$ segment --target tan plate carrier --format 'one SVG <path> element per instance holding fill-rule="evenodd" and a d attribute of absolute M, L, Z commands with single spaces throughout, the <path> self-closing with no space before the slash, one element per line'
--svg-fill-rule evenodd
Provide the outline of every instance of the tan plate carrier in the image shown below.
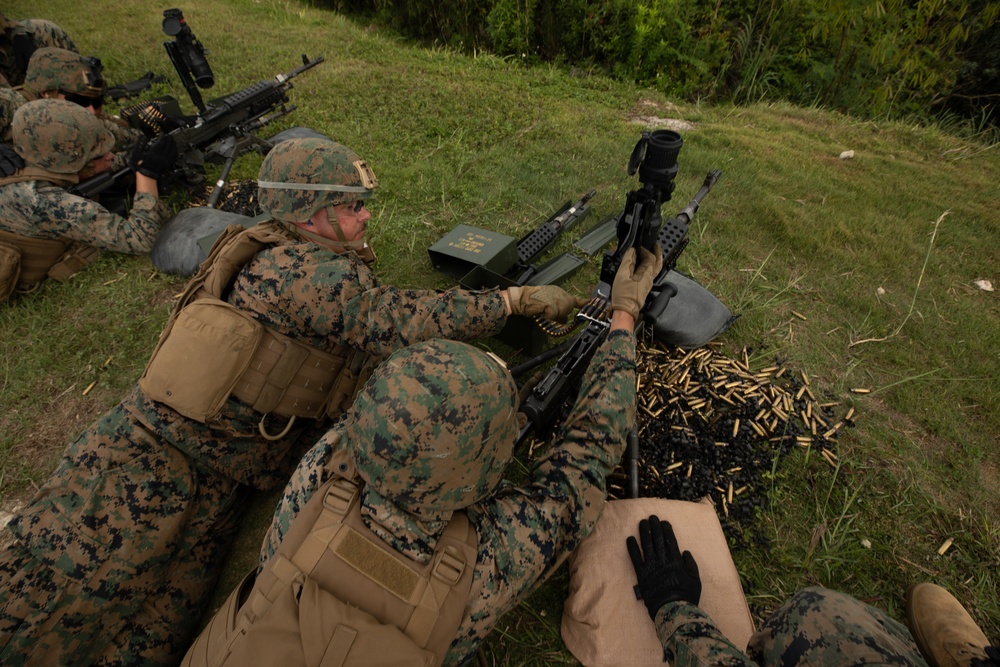
<path fill-rule="evenodd" d="M 339 667 L 397 665 L 441 665 L 464 617 L 477 559 L 477 535 L 464 512 L 455 513 L 441 537 L 429 562 L 422 566 L 395 551 L 363 525 L 360 506 L 360 481 L 342 449 L 326 467 L 335 476 L 319 489 L 294 520 L 279 548 L 254 581 L 251 574 L 230 596 L 192 646 L 181 665 L 188 667 L 259 664 L 266 665 Z"/>
<path fill-rule="evenodd" d="M 14 291 L 25 293 L 31 292 L 46 278 L 63 281 L 95 262 L 99 255 L 99 250 L 81 243 L 28 237 L 0 230 L 0 302 L 6 301 Z"/>
<path fill-rule="evenodd" d="M 34 290 L 45 277 L 59 281 L 63 281 L 96 261 L 100 250 L 78 242 L 34 238 L 0 230 L 0 303 L 6 301 L 14 291 L 28 293 Z M 0 178 L 0 186 L 18 182 L 39 181 L 63 186 L 78 182 L 78 175 L 60 174 L 36 167 L 24 167 L 12 176 Z"/>
<path fill-rule="evenodd" d="M 319 418 L 325 414 L 335 417 L 347 410 L 358 382 L 358 372 L 366 355 L 341 344 L 330 353 L 303 343 L 261 324 L 250 315 L 222 300 L 242 267 L 268 245 L 301 240 L 282 224 L 271 221 L 247 229 L 231 224 L 219 237 L 208 256 L 185 289 L 168 322 L 139 383 L 146 395 L 203 424 L 218 416 L 231 395 L 262 413 L 260 433 L 270 439 L 282 437 L 289 431 L 296 417 Z M 264 419 L 270 414 L 289 418 L 283 432 L 271 435 L 264 429 Z"/>

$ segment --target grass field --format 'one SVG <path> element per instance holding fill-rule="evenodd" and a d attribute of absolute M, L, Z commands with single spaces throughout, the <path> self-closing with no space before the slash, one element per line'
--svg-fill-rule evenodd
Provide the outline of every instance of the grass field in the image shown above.
<path fill-rule="evenodd" d="M 565 201 L 596 187 L 593 219 L 618 211 L 635 182 L 626 175 L 626 161 L 642 130 L 685 122 L 675 205 L 682 207 L 711 167 L 725 172 L 698 215 L 679 267 L 706 285 L 741 317 L 720 342 L 734 356 L 747 346 L 758 369 L 778 357 L 856 412 L 857 426 L 839 440 L 839 469 L 798 451 L 789 455 L 769 481 L 770 508 L 758 518 L 770 545 L 733 551 L 752 608 L 763 617 L 804 584 L 823 584 L 871 602 L 901 619 L 904 590 L 913 582 L 934 581 L 954 590 L 995 642 L 1000 636 L 1000 299 L 982 280 L 1000 288 L 1000 215 L 997 205 L 1000 159 L 998 144 L 911 124 L 857 119 L 816 109 L 767 104 L 736 108 L 689 105 L 631 85 L 550 67 L 527 68 L 487 55 L 472 57 L 408 44 L 381 28 L 291 0 L 206 0 L 181 9 L 209 52 L 220 95 L 296 67 L 303 52 L 327 61 L 296 80 L 292 96 L 298 109 L 281 123 L 312 127 L 352 147 L 372 165 L 382 185 L 372 203 L 376 272 L 384 282 L 407 287 L 446 287 L 449 279 L 433 270 L 425 249 L 460 222 L 520 236 Z M 50 473 L 67 442 L 120 399 L 140 374 L 183 279 L 156 273 L 148 259 L 105 255 L 99 264 L 66 284 L 47 284 L 36 294 L 0 309 L 0 505 L 8 512 Z M 83 53 L 99 55 L 112 84 L 153 70 L 170 76 L 170 93 L 187 101 L 161 45 L 162 7 L 116 0 L 7 1 L 5 15 L 52 19 L 68 31 Z M 491 664 L 573 664 L 558 635 L 564 571 L 500 623 L 485 652 Z M 222 590 L 233 585 L 252 558 L 275 498 L 260 496 L 253 501 Z M 589 293 L 597 274 L 596 261 L 569 284 L 580 295 Z M 234 170 L 234 178 L 253 178 L 260 158 L 247 155 Z"/>

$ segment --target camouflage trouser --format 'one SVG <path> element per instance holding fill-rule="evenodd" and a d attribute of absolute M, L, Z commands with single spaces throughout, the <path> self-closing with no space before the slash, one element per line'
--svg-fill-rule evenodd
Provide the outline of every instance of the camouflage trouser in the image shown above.
<path fill-rule="evenodd" d="M 925 662 L 906 627 L 879 610 L 849 596 L 820 587 L 811 587 L 799 591 L 782 607 L 772 615 L 750 640 L 747 653 L 758 665 L 782 667 L 804 666 L 897 665 L 927 667 Z"/>
<path fill-rule="evenodd" d="M 138 424 L 120 404 L 69 445 L 58 467 L 25 510 L 9 524 L 18 541 L 0 553 L 0 662 L 4 665 L 146 665 L 177 664 L 192 639 L 237 522 L 236 505 L 244 490 L 236 482 L 196 466 L 191 460 Z"/>

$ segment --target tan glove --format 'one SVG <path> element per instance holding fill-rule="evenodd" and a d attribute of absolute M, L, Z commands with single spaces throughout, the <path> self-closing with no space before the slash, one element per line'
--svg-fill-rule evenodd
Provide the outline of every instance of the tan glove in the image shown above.
<path fill-rule="evenodd" d="M 655 253 L 641 247 L 637 262 L 635 248 L 629 248 L 623 256 L 621 264 L 614 278 L 611 295 L 611 309 L 627 312 L 636 320 L 652 287 L 654 279 L 662 268 L 662 248 L 657 244 Z"/>
<path fill-rule="evenodd" d="M 539 316 L 562 323 L 566 322 L 574 310 L 587 303 L 587 299 L 581 299 L 574 296 L 557 286 L 551 285 L 535 286 L 511 287 L 507 290 L 510 302 L 512 314 L 516 314 L 528 316 Z"/>

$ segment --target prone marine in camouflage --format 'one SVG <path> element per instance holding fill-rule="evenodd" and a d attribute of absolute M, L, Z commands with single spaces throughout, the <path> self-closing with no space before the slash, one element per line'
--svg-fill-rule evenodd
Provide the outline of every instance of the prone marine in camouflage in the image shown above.
<path fill-rule="evenodd" d="M 86 57 L 69 49 L 46 47 L 35 50 L 29 62 L 23 84 L 16 89 L 26 102 L 44 98 L 71 98 L 79 104 L 88 103 L 90 109 L 116 140 L 111 151 L 118 153 L 128 150 L 142 137 L 142 133 L 119 118 L 107 115 L 103 110 L 103 103 L 107 88 L 101 61 L 94 57 Z M 124 165 L 124 155 L 116 164 Z"/>
<path fill-rule="evenodd" d="M 36 19 L 12 20 L 0 13 L 0 76 L 11 86 L 17 86 L 23 83 L 30 57 L 36 49 L 46 47 L 56 47 L 73 51 L 78 49 L 63 29 L 51 21 Z"/>
<path fill-rule="evenodd" d="M 879 610 L 844 594 L 819 587 L 810 587 L 801 590 L 772 615 L 751 638 L 745 653 L 728 641 L 700 608 L 683 601 L 667 603 L 656 615 L 656 628 L 668 661 L 677 667 L 711 664 L 739 667 L 790 667 L 814 665 L 857 665 L 866 664 L 926 667 L 926 663 L 906 626 Z"/>
<path fill-rule="evenodd" d="M 242 507 L 244 487 L 268 489 L 285 482 L 303 452 L 329 427 L 325 420 L 298 419 L 288 433 L 264 438 L 259 429 L 263 418 L 266 432 L 279 434 L 288 420 L 262 414 L 233 396 L 226 400 L 219 414 L 202 424 L 146 396 L 137 384 L 119 404 L 71 444 L 57 470 L 44 484 L 32 502 L 9 526 L 17 541 L 0 554 L 0 663 L 49 665 L 176 664 L 189 644 L 208 599 Z M 308 217 L 294 207 L 299 190 L 280 187 L 262 188 L 263 207 L 277 219 L 292 216 L 310 221 L 260 223 L 284 239 L 266 246 L 241 267 L 223 298 L 264 326 L 320 350 L 331 351 L 343 345 L 373 359 L 430 338 L 481 338 L 498 332 L 508 316 L 504 296 L 499 291 L 403 290 L 381 284 L 358 254 L 339 248 L 333 231 L 325 228 L 329 206 L 337 206 L 338 227 L 360 226 L 362 232 L 370 216 L 362 206 L 330 203 L 345 195 L 352 203 L 372 194 L 343 188 L 365 187 L 360 172 L 345 174 L 325 166 L 359 161 L 350 149 L 325 140 L 301 139 L 281 143 L 264 159 L 259 176 L 264 183 L 294 182 L 298 178 L 320 186 Z M 298 156 L 302 169 L 278 174 L 275 165 Z M 195 280 L 212 267 L 204 265 Z"/>
<path fill-rule="evenodd" d="M 481 351 L 451 342 L 429 342 L 397 353 L 369 381 L 344 421 L 330 430 L 302 460 L 288 484 L 261 550 L 261 569 L 274 554 L 301 509 L 330 476 L 327 465 L 336 452 L 348 451 L 365 483 L 361 497 L 361 512 L 367 526 L 398 552 L 418 562 L 426 562 L 447 520 L 462 507 L 478 534 L 478 553 L 469 600 L 444 662 L 450 665 L 468 662 L 502 615 L 517 605 L 560 566 L 581 541 L 592 531 L 606 501 L 606 478 L 618 464 L 635 414 L 635 358 L 634 319 L 615 325 L 589 366 L 574 408 L 554 440 L 556 444 L 535 461 L 520 487 L 500 479 L 518 433 L 516 412 L 517 390 L 509 374 Z M 471 364 L 480 378 L 488 368 L 490 380 L 471 385 L 464 369 Z"/>
<path fill-rule="evenodd" d="M 13 177 L 0 179 L 0 230 L 32 238 L 80 242 L 88 246 L 129 254 L 144 254 L 149 252 L 162 224 L 168 217 L 168 211 L 155 195 L 137 191 L 129 216 L 125 217 L 112 213 L 98 203 L 68 193 L 65 188 L 79 181 L 80 172 L 109 153 L 114 143 L 112 135 L 90 112 L 70 102 L 52 99 L 45 99 L 24 104 L 15 114 L 13 125 L 14 149 L 25 160 L 25 167 Z"/>

